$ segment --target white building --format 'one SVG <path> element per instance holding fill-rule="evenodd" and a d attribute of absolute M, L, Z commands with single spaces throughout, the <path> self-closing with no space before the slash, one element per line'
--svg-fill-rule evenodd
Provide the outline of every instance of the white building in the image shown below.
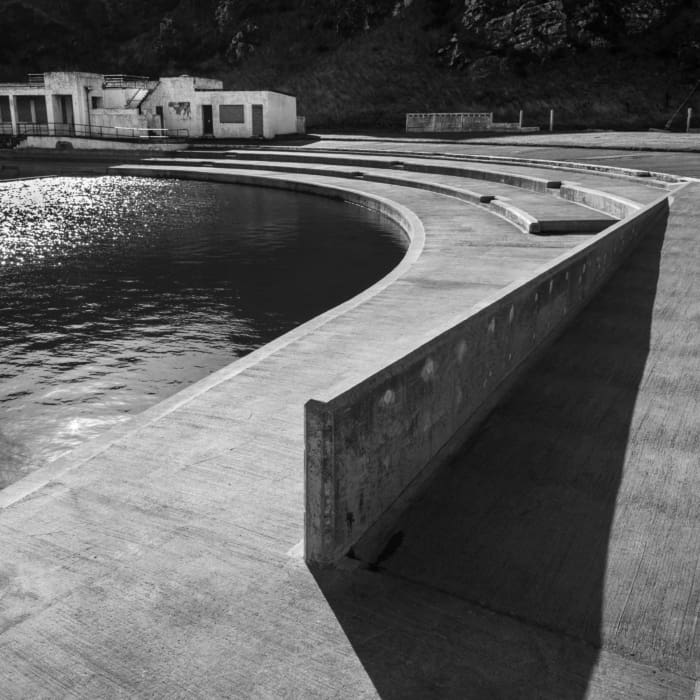
<path fill-rule="evenodd" d="M 227 91 L 219 80 L 185 76 L 161 78 L 155 81 L 143 76 L 111 75 L 71 72 L 52 72 L 41 74 L 30 74 L 26 83 L 0 83 L 0 134 L 54 136 L 72 136 L 98 138 L 157 138 L 170 137 L 193 138 L 268 138 L 297 132 L 296 97 L 273 91 Z"/>
<path fill-rule="evenodd" d="M 296 133 L 297 126 L 296 97 L 273 91 L 224 91 L 222 81 L 188 76 L 160 78 L 141 105 L 141 112 L 148 117 L 148 127 L 159 127 L 174 131 L 186 129 L 193 138 L 212 136 L 216 138 L 272 138 L 278 135 Z"/>

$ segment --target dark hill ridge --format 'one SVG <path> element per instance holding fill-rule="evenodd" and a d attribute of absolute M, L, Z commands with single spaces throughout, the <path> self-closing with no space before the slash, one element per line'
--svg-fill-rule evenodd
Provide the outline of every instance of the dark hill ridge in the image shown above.
<path fill-rule="evenodd" d="M 405 111 L 495 110 L 498 119 L 516 120 L 518 109 L 525 109 L 526 123 L 545 124 L 549 108 L 555 108 L 558 127 L 661 127 L 700 77 L 700 0 L 544 0 L 267 0 L 104 0 L 0 0 L 0 79 L 19 79 L 28 71 L 72 69 L 152 74 L 194 73 L 223 78 L 228 88 L 276 88 L 299 95 L 299 109 L 311 127 L 400 127 Z"/>

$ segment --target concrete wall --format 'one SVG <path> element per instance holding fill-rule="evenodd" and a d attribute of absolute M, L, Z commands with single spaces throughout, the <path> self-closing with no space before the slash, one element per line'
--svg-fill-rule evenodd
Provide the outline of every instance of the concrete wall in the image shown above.
<path fill-rule="evenodd" d="M 106 127 L 123 129 L 125 131 L 124 135 L 130 135 L 127 130 L 130 129 L 145 129 L 148 125 L 146 116 L 138 113 L 136 109 L 94 109 L 91 113 L 91 125 L 94 127 Z"/>
<path fill-rule="evenodd" d="M 60 72 L 45 73 L 45 87 L 47 95 L 71 94 L 73 101 L 73 109 L 75 124 L 89 124 L 88 107 L 88 94 L 85 89 L 87 87 L 91 89 L 101 89 L 102 76 L 98 74 L 73 72 L 66 73 Z M 49 122 L 61 121 L 58 114 L 49 114 Z"/>
<path fill-rule="evenodd" d="M 266 127 L 265 138 L 271 138 L 277 135 L 292 134 L 297 133 L 297 111 L 296 98 L 292 96 L 275 92 L 264 92 L 260 94 L 263 98 L 262 104 L 265 106 Z"/>
<path fill-rule="evenodd" d="M 197 77 L 193 77 L 195 90 L 223 90 L 223 82 L 218 79 L 207 78 Z"/>
<path fill-rule="evenodd" d="M 493 121 L 493 113 L 408 113 L 406 117 L 406 132 L 451 132 L 474 131 L 484 131 L 490 129 Z"/>
<path fill-rule="evenodd" d="M 34 148 L 51 149 L 64 148 L 85 149 L 139 151 L 152 151 L 157 152 L 182 150 L 182 143 L 167 143 L 156 141 L 150 141 L 145 138 L 139 142 L 129 141 L 113 141 L 108 139 L 84 138 L 79 138 L 67 136 L 39 136 L 29 135 L 17 145 L 17 149 Z"/>
<path fill-rule="evenodd" d="M 211 104 L 213 109 L 213 129 L 215 138 L 249 138 L 253 136 L 252 123 L 252 105 L 258 104 L 263 106 L 263 138 L 273 138 L 277 135 L 296 133 L 296 98 L 278 93 L 267 91 L 220 91 L 218 92 L 200 92 L 196 94 L 203 100 L 200 104 Z M 221 123 L 219 117 L 221 105 L 244 105 L 244 123 L 240 124 Z M 201 115 L 201 105 L 199 109 Z"/>
<path fill-rule="evenodd" d="M 198 100 L 193 77 L 187 76 L 161 78 L 158 84 L 144 100 L 141 105 L 141 112 L 146 118 L 148 124 L 156 124 L 156 107 L 162 107 L 163 113 L 163 128 L 174 130 L 186 129 L 192 137 L 202 136 L 202 126 L 201 109 L 197 109 Z"/>
<path fill-rule="evenodd" d="M 103 108 L 109 108 L 122 109 L 129 105 L 136 110 L 140 101 L 148 94 L 148 87 L 129 87 L 121 88 L 109 87 L 111 88 L 91 91 L 90 96 L 101 96 L 103 100 Z"/>
<path fill-rule="evenodd" d="M 361 558 L 372 559 L 374 545 L 383 541 L 398 513 L 413 499 L 438 466 L 446 462 L 545 346 L 555 338 L 612 273 L 645 232 L 655 225 L 663 225 L 669 209 L 666 196 L 558 259 L 525 282 L 513 285 L 479 307 L 471 310 L 424 345 L 370 378 L 333 396 L 319 396 L 306 404 L 305 429 L 306 451 L 306 560 L 325 565 L 333 564 L 354 546 Z"/>
<path fill-rule="evenodd" d="M 406 117 L 406 132 L 454 132 L 487 131 L 491 130 L 502 131 L 534 132 L 539 131 L 539 127 L 524 127 L 518 122 L 493 122 L 493 113 L 408 113 Z"/>

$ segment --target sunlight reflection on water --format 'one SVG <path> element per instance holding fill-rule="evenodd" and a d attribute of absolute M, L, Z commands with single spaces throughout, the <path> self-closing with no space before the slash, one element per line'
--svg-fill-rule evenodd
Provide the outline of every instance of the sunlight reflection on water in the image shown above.
<path fill-rule="evenodd" d="M 51 178 L 0 184 L 0 442 L 0 488 L 101 432 L 360 291 L 391 269 L 402 256 L 406 245 L 398 228 L 373 212 L 317 197 L 261 188 L 172 180 L 100 177 L 96 178 Z"/>

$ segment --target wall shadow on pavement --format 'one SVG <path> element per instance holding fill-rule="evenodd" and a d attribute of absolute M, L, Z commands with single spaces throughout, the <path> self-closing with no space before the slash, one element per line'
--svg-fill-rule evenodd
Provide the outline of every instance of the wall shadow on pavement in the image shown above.
<path fill-rule="evenodd" d="M 314 575 L 381 698 L 583 698 L 599 655 L 603 593 L 610 530 L 623 469 L 634 408 L 647 359 L 661 253 L 668 216 L 667 210 L 603 289 L 487 419 L 480 430 L 396 524 L 393 551 L 373 567 L 347 571 L 316 571 Z"/>

